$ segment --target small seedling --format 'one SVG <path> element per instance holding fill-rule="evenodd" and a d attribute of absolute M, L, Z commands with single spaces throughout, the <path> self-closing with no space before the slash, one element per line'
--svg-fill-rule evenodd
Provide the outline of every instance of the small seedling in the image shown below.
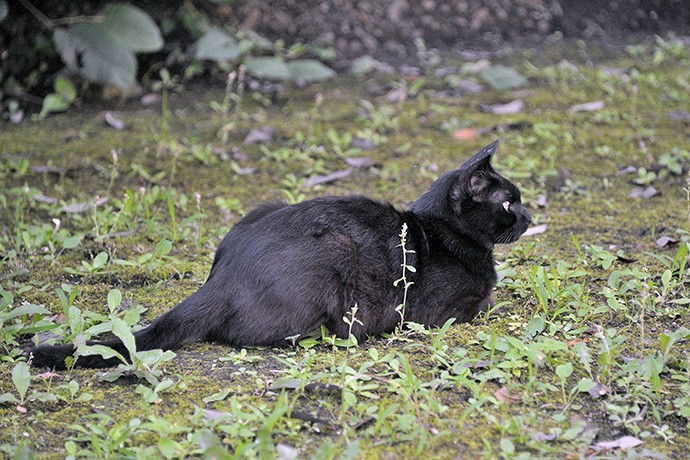
<path fill-rule="evenodd" d="M 407 272 L 414 274 L 416 270 L 414 266 L 408 264 L 408 256 L 416 251 L 407 249 L 407 223 L 403 223 L 399 237 L 400 237 L 400 246 L 402 249 L 402 271 L 401 278 L 397 279 L 393 284 L 394 288 L 402 283 L 403 291 L 403 298 L 401 303 L 395 309 L 401 318 L 397 330 L 402 331 L 405 318 L 405 310 L 407 303 L 408 291 L 414 282 L 407 280 Z"/>

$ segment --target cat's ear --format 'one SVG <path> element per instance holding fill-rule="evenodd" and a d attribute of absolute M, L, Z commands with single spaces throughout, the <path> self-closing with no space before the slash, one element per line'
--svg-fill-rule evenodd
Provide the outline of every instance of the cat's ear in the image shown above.
<path fill-rule="evenodd" d="M 490 173 L 492 171 L 491 162 L 492 158 L 498 147 L 499 141 L 497 140 L 492 143 L 479 150 L 476 154 L 461 166 L 456 182 L 453 188 L 452 195 L 457 201 L 462 195 L 469 196 L 478 201 L 491 182 Z"/>
<path fill-rule="evenodd" d="M 461 213 L 461 203 L 468 197 L 477 200 L 488 184 L 491 168 L 491 158 L 497 149 L 499 141 L 495 141 L 482 149 L 466 162 L 459 169 L 443 174 L 411 207 L 412 212 L 422 215 L 444 216 L 450 209 L 457 213 Z"/>
<path fill-rule="evenodd" d="M 468 170 L 478 167 L 482 167 L 482 165 L 490 165 L 491 160 L 493 156 L 498 149 L 499 143 L 499 139 L 489 144 L 481 149 L 471 158 L 464 163 L 460 168 Z"/>

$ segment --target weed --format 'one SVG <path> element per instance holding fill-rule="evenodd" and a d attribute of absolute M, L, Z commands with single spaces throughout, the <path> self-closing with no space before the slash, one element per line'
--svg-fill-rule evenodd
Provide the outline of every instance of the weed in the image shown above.
<path fill-rule="evenodd" d="M 475 109 L 477 105 L 513 96 L 499 90 L 431 102 L 428 90 L 452 82 L 431 75 L 403 82 L 398 75 L 371 75 L 337 91 L 325 83 L 314 93 L 291 86 L 273 103 L 240 85 L 239 69 L 212 104 L 212 122 L 192 104 L 174 112 L 176 81 L 166 83 L 160 116 L 147 112 L 127 113 L 128 131 L 92 136 L 90 125 L 66 115 L 37 124 L 8 125 L 2 132 L 0 207 L 0 285 L 0 400 L 0 455 L 21 457 L 51 452 L 69 458 L 116 457 L 148 458 L 361 457 L 560 457 L 595 452 L 593 444 L 621 434 L 644 441 L 643 448 L 614 449 L 598 455 L 672 457 L 687 448 L 690 416 L 688 346 L 688 230 L 690 197 L 687 148 L 677 140 L 683 117 L 688 98 L 687 46 L 668 39 L 629 49 L 629 55 L 595 68 L 566 61 L 544 67 L 524 63 L 520 71 L 530 76 L 530 98 L 523 112 L 504 123 Z M 547 231 L 495 249 L 500 277 L 493 312 L 466 325 L 448 322 L 438 329 L 405 322 L 405 286 L 414 290 L 414 256 L 401 240 L 400 323 L 392 340 L 371 337 L 363 345 L 321 329 L 308 336 L 291 338 L 298 346 L 277 351 L 258 349 L 233 351 L 206 344 L 166 366 L 170 354 L 129 349 L 144 306 L 162 304 L 159 276 L 179 266 L 178 252 L 202 265 L 211 262 L 206 251 L 218 242 L 234 219 L 273 191 L 296 203 L 313 193 L 368 193 L 402 206 L 475 140 L 457 141 L 450 134 L 467 127 L 500 134 L 508 148 L 496 158 L 501 170 L 519 183 L 527 207 L 544 195 L 534 221 L 549 224 Z M 108 378 L 127 377 L 136 383 L 98 384 L 100 372 L 33 373 L 19 357 L 30 333 L 34 342 L 82 344 L 94 335 L 113 333 L 130 345 Z M 303 179 L 343 169 L 343 158 L 357 153 L 355 138 L 371 141 L 367 154 L 378 164 L 368 172 L 306 190 Z M 244 131 L 259 124 L 280 128 L 280 143 L 242 146 L 246 158 L 236 161 L 215 144 L 240 145 Z M 657 187 L 663 198 L 630 203 L 631 179 Z M 391 103 L 362 89 L 380 85 L 406 95 L 404 103 Z M 606 106 L 596 112 L 572 114 L 567 106 L 600 99 Z M 357 333 L 360 304 L 343 315 L 350 337 Z M 70 125 L 83 126 L 65 148 L 55 127 Z M 419 41 L 419 57 L 430 66 L 438 56 Z M 660 248 L 653 241 L 662 233 L 680 240 Z M 633 176 L 616 176 L 618 165 L 637 165 Z M 591 60 L 592 48 L 578 43 L 575 51 Z M 281 48 L 287 56 L 304 52 L 304 46 Z M 123 293 L 109 284 L 131 291 L 132 301 L 123 305 Z M 453 78 L 474 78 L 466 65 Z M 108 416 L 83 418 L 94 407 Z M 82 346 L 80 352 L 112 353 Z M 316 422 L 294 418 L 308 412 Z M 178 126 L 193 134 L 177 136 Z M 184 368 L 185 377 L 167 371 Z M 211 198 L 213 211 L 203 209 Z M 173 284 L 194 284 L 181 278 Z"/>
<path fill-rule="evenodd" d="M 398 328 L 399 331 L 402 331 L 403 326 L 405 319 L 405 310 L 407 303 L 408 290 L 415 283 L 407 280 L 407 272 L 414 274 L 416 270 L 414 266 L 408 264 L 408 256 L 416 252 L 407 248 L 407 224 L 403 223 L 399 237 L 400 239 L 400 246 L 402 249 L 402 271 L 401 278 L 397 279 L 392 285 L 396 287 L 402 282 L 403 294 L 402 302 L 396 307 L 396 311 L 400 317 Z"/>

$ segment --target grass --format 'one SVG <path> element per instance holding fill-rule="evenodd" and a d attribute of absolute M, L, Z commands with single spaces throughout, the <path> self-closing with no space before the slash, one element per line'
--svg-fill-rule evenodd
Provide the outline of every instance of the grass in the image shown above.
<path fill-rule="evenodd" d="M 527 93 L 488 89 L 472 96 L 441 93 L 457 84 L 458 76 L 437 77 L 435 67 L 464 65 L 449 58 L 429 63 L 422 82 L 409 82 L 398 76 L 347 77 L 302 89 L 291 88 L 272 103 L 255 104 L 248 89 L 239 95 L 191 87 L 169 98 L 162 116 L 128 106 L 117 115 L 130 127 L 126 132 L 106 128 L 95 108 L 5 128 L 0 135 L 0 254 L 0 452 L 7 457 L 68 458 L 380 458 L 459 457 L 510 458 L 605 456 L 683 457 L 690 446 L 690 325 L 687 242 L 690 229 L 687 120 L 669 117 L 669 112 L 687 110 L 690 101 L 687 47 L 660 39 L 611 56 L 581 45 L 578 53 L 589 53 L 594 65 L 561 62 L 560 50 L 518 53 L 504 61 L 528 78 Z M 500 276 L 493 310 L 469 324 L 448 324 L 432 330 L 407 322 L 391 337 L 339 340 L 324 331 L 289 348 L 235 350 L 211 344 L 194 344 L 172 354 L 129 350 L 136 363 L 109 372 L 78 370 L 55 373 L 29 368 L 19 354 L 38 334 L 48 341 L 81 343 L 90 336 L 112 333 L 129 342 L 133 331 L 190 294 L 204 281 L 219 239 L 246 211 L 272 198 L 297 201 L 327 194 L 362 193 L 403 206 L 417 198 L 437 175 L 455 167 L 495 136 L 503 139 L 497 169 L 519 184 L 535 225 L 546 224 L 546 231 L 496 250 Z M 349 168 L 346 158 L 371 157 L 374 167 L 354 168 L 341 180 L 306 188 L 304 180 Z M 507 102 L 520 96 L 527 106 L 518 114 L 494 115 L 478 110 L 477 105 Z M 242 145 L 246 133 L 258 126 L 274 127 L 272 143 Z M 407 98 L 393 102 L 368 93 L 367 88 L 407 89 Z M 572 105 L 601 100 L 605 107 L 593 112 L 573 112 Z M 647 199 L 630 197 L 634 188 L 651 186 L 660 193 Z M 476 137 L 458 141 L 453 132 L 473 129 Z M 355 308 L 344 319 L 352 328 L 358 320 Z M 404 280 L 407 267 L 403 267 L 399 289 L 415 289 Z M 458 75 L 481 83 L 475 73 Z"/>

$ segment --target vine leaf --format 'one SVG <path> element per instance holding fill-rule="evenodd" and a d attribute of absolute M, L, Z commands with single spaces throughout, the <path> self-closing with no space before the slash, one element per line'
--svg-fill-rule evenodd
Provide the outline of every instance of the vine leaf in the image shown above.
<path fill-rule="evenodd" d="M 197 42 L 195 56 L 198 59 L 206 59 L 216 61 L 232 61 L 239 57 L 240 53 L 240 49 L 236 40 L 231 36 L 219 29 L 211 27 L 205 33 Z"/>
<path fill-rule="evenodd" d="M 150 17 L 143 11 L 133 6 L 121 3 L 114 3 L 106 6 L 103 12 L 103 22 L 73 24 L 66 28 L 59 28 L 54 31 L 53 40 L 62 59 L 68 68 L 79 71 L 84 78 L 95 83 L 110 84 L 124 90 L 133 86 L 136 80 L 137 67 L 136 52 L 149 52 L 158 50 L 164 45 L 159 29 Z"/>

